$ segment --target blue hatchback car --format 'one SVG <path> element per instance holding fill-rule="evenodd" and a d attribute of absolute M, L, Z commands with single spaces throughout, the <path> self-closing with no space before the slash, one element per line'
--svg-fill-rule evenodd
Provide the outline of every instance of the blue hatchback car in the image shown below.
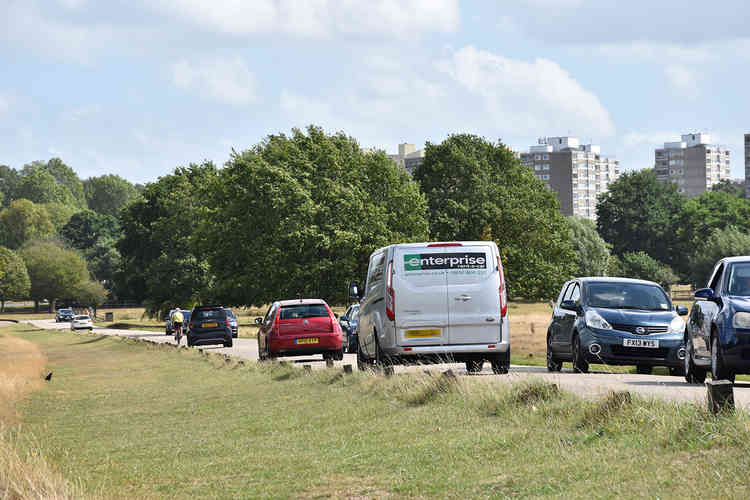
<path fill-rule="evenodd" d="M 685 376 L 688 383 L 702 383 L 710 370 L 714 379 L 727 379 L 733 381 L 736 373 L 750 373 L 750 256 L 724 258 L 716 264 L 706 287 L 695 292 L 695 302 L 691 310 L 685 335 L 687 354 L 685 361 Z"/>
<path fill-rule="evenodd" d="M 352 304 L 339 319 L 339 323 L 341 327 L 344 338 L 343 346 L 346 353 L 356 353 L 358 345 L 358 322 L 359 304 Z"/>
<path fill-rule="evenodd" d="M 552 320 L 547 333 L 547 366 L 549 371 L 560 371 L 564 361 L 572 361 L 575 372 L 587 373 L 590 363 L 618 365 L 635 365 L 639 374 L 650 374 L 654 366 L 667 366 L 671 375 L 682 375 L 685 354 L 684 341 L 685 322 L 680 316 L 688 314 L 687 308 L 680 306 L 674 307 L 670 298 L 660 285 L 649 281 L 621 278 L 597 277 L 575 279 L 565 283 L 556 302 L 550 301 L 553 312 Z"/>

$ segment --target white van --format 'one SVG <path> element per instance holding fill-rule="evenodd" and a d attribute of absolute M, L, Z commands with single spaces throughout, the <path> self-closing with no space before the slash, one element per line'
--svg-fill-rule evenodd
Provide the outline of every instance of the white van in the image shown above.
<path fill-rule="evenodd" d="M 350 297 L 360 301 L 358 364 L 361 370 L 371 364 L 380 365 L 429 359 L 465 362 L 468 372 L 481 371 L 484 361 L 490 361 L 494 373 L 507 373 L 510 361 L 509 323 L 503 269 L 496 243 L 487 241 L 396 244 L 379 249 L 370 256 L 366 282 L 363 289 L 355 282 L 350 283 Z"/>

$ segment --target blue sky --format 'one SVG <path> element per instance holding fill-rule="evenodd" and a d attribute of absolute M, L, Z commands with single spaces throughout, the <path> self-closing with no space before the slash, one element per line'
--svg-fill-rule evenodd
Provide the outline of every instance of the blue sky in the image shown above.
<path fill-rule="evenodd" d="M 223 165 L 232 149 L 248 149 L 266 136 L 315 123 L 330 131 L 343 130 L 366 146 L 395 152 L 398 142 L 439 142 L 452 132 L 472 132 L 525 151 L 539 136 L 572 134 L 601 145 L 603 153 L 617 156 L 624 170 L 653 166 L 653 148 L 691 131 L 705 131 L 732 150 L 732 176 L 744 177 L 743 134 L 750 131 L 748 88 L 750 33 L 744 24 L 750 12 L 747 2 L 727 0 L 717 5 L 689 1 L 531 0 L 524 2 L 429 0 L 110 0 L 0 0 L 0 162 L 18 168 L 29 162 L 59 156 L 83 177 L 115 172 L 135 182 L 149 182 L 179 166 L 207 159 Z"/>

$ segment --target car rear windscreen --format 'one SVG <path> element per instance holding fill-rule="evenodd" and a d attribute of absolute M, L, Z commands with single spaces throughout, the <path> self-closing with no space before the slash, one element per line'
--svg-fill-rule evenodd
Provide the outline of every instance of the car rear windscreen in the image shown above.
<path fill-rule="evenodd" d="M 280 317 L 280 320 L 318 317 L 330 317 L 327 308 L 322 304 L 302 304 L 298 305 L 282 306 Z"/>
<path fill-rule="evenodd" d="M 227 316 L 223 310 L 199 310 L 195 312 L 193 320 L 197 320 L 218 319 L 223 320 Z"/>

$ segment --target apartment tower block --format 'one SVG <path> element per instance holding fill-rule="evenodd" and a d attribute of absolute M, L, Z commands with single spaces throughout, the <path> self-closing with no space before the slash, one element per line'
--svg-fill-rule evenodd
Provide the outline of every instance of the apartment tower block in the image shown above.
<path fill-rule="evenodd" d="M 677 184 L 681 193 L 691 197 L 697 197 L 722 180 L 730 180 L 730 152 L 724 147 L 711 144 L 711 135 L 704 133 L 681 134 L 681 141 L 673 142 L 665 142 L 664 147 L 655 150 L 655 163 L 654 168 L 658 179 L 665 182 L 673 182 Z"/>
<path fill-rule="evenodd" d="M 609 184 L 617 179 L 620 174 L 619 163 L 614 157 L 601 156 L 599 145 L 581 144 L 577 137 L 564 136 L 540 138 L 537 145 L 529 147 L 529 153 L 521 153 L 520 157 L 521 163 L 532 169 L 536 177 L 546 183 L 548 187 L 556 192 L 562 213 L 567 216 L 577 216 L 595 220 L 597 199 L 599 195 L 607 192 Z"/>

